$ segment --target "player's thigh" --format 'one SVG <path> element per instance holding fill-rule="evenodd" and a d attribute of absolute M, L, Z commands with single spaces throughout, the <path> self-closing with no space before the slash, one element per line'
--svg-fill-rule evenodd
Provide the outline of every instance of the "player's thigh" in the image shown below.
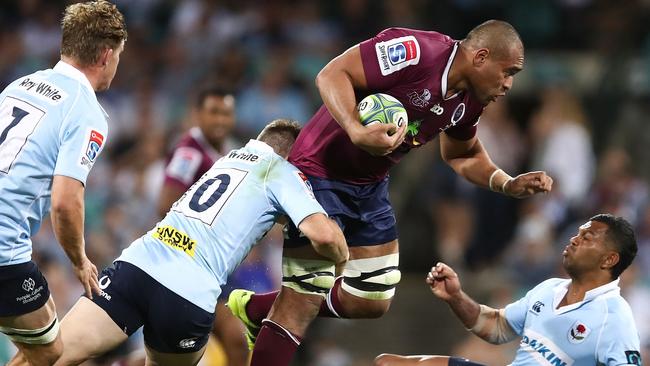
<path fill-rule="evenodd" d="M 61 324 L 61 337 L 63 341 L 64 349 L 63 355 L 56 365 L 63 365 L 76 364 L 85 360 L 99 356 L 113 349 L 125 341 L 129 337 L 124 332 L 107 313 L 104 309 L 86 297 L 81 297 L 77 302 L 63 318 Z"/>
<path fill-rule="evenodd" d="M 447 366 L 450 358 L 446 356 L 404 356 L 389 354 L 381 354 L 375 358 L 373 366 Z"/>
<path fill-rule="evenodd" d="M 0 332 L 6 334 L 25 356 L 33 363 L 50 364 L 62 353 L 62 345 L 59 335 L 59 325 L 55 305 L 49 291 L 47 282 L 35 263 L 31 261 L 24 263 L 0 267 Z"/>
<path fill-rule="evenodd" d="M 206 345 L 194 352 L 178 354 L 179 353 L 169 353 L 159 352 L 146 345 L 146 352 L 147 356 L 145 366 L 190 366 L 197 365 L 201 359 L 205 351 Z"/>
<path fill-rule="evenodd" d="M 148 302 L 152 305 L 147 308 L 146 317 L 143 330 L 145 343 L 149 349 L 161 354 L 184 354 L 195 353 L 203 349 L 207 342 L 212 329 L 215 318 L 214 308 L 216 304 L 212 306 L 210 312 L 177 294 L 151 278 L 151 283 L 147 285 L 151 290 Z M 214 296 L 207 292 L 203 296 Z"/>

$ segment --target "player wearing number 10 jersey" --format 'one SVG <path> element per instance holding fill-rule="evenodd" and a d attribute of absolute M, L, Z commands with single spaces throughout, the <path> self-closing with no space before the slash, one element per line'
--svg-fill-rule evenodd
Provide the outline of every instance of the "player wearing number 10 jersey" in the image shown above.
<path fill-rule="evenodd" d="M 62 364 L 78 364 L 93 356 L 101 354 L 117 346 L 136 330 L 143 326 L 147 355 L 155 365 L 194 365 L 201 357 L 213 323 L 215 304 L 228 276 L 276 221 L 288 216 L 313 244 L 315 251 L 324 257 L 310 262 L 323 283 L 334 284 L 334 264 L 347 260 L 347 246 L 341 230 L 326 214 L 315 198 L 303 174 L 285 159 L 299 131 L 299 125 L 294 121 L 278 120 L 268 125 L 256 140 L 251 140 L 243 148 L 231 151 L 215 163 L 172 207 L 169 213 L 154 228 L 131 244 L 112 265 L 100 274 L 99 284 L 103 292 L 92 300 L 82 297 L 67 315 L 61 325 L 64 345 Z"/>
<path fill-rule="evenodd" d="M 115 74 L 127 35 L 123 16 L 113 4 L 104 1 L 70 5 L 65 11 L 62 22 L 61 60 L 51 69 L 39 71 L 15 80 L 0 95 L 0 331 L 4 333 L 17 345 L 23 356 L 36 366 L 53 364 L 62 352 L 55 309 L 46 281 L 35 263 L 31 261 L 32 248 L 31 237 L 38 232 L 43 217 L 52 209 L 52 222 L 55 235 L 71 261 L 75 272 L 90 297 L 92 288 L 99 293 L 96 268 L 86 257 L 83 237 L 84 187 L 88 174 L 103 148 L 107 138 L 107 117 L 97 100 L 95 92 L 108 89 Z"/>

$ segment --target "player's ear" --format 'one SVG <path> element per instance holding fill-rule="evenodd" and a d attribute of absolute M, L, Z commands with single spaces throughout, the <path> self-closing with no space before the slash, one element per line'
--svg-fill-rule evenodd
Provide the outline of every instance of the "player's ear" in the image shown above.
<path fill-rule="evenodd" d="M 98 65 L 103 68 L 107 65 L 114 51 L 114 50 L 109 47 L 106 47 L 101 51 L 100 56 L 98 61 Z"/>
<path fill-rule="evenodd" d="M 473 64 L 474 66 L 479 67 L 486 63 L 490 53 L 489 49 L 485 48 L 478 48 L 480 49 L 474 51 Z"/>
<path fill-rule="evenodd" d="M 601 268 L 604 269 L 610 269 L 616 265 L 619 261 L 620 257 L 618 253 L 613 251 L 610 251 L 610 252 L 606 254 L 602 263 L 601 264 Z"/>

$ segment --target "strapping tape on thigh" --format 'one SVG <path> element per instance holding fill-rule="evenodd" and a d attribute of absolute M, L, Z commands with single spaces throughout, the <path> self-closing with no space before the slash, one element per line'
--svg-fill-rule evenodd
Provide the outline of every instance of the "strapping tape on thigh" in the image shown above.
<path fill-rule="evenodd" d="M 343 281 L 341 286 L 343 290 L 355 296 L 372 300 L 384 300 L 392 298 L 395 292 L 395 288 L 401 279 L 401 273 L 398 268 L 399 258 L 399 254 L 396 253 L 378 257 L 349 260 L 343 272 Z"/>
<path fill-rule="evenodd" d="M 290 258 L 284 257 L 282 260 L 282 270 L 283 272 L 282 285 L 300 293 L 311 294 L 318 294 L 324 296 L 334 284 L 334 277 L 335 267 L 334 263 L 330 261 L 306 259 Z"/>
<path fill-rule="evenodd" d="M 59 331 L 59 323 L 57 318 L 55 317 L 53 321 L 43 328 L 30 330 L 5 327 L 0 327 L 0 331 L 13 341 L 18 343 L 35 344 L 47 344 L 53 342 Z"/>

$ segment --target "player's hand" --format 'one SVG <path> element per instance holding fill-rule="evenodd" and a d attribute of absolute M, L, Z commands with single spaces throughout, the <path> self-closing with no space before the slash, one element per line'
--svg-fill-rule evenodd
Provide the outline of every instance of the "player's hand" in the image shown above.
<path fill-rule="evenodd" d="M 458 276 L 453 269 L 444 263 L 438 262 L 427 275 L 426 282 L 430 287 L 433 294 L 442 300 L 448 301 L 461 293 L 461 285 Z"/>
<path fill-rule="evenodd" d="M 504 185 L 504 193 L 512 197 L 519 198 L 525 198 L 538 193 L 546 193 L 551 191 L 553 182 L 552 178 L 542 171 L 536 171 L 534 172 L 530 172 L 518 175 L 509 181 Z"/>
<path fill-rule="evenodd" d="M 92 299 L 92 293 L 94 292 L 99 295 L 101 293 L 101 289 L 99 288 L 98 275 L 98 271 L 95 265 L 85 256 L 80 265 L 74 266 L 74 270 L 75 274 L 83 286 L 85 293 L 88 298 Z"/>
<path fill-rule="evenodd" d="M 352 142 L 357 146 L 363 150 L 374 156 L 383 156 L 391 153 L 403 143 L 406 132 L 406 122 L 399 128 L 392 124 L 384 124 L 376 123 L 365 127 L 361 126 L 350 131 L 350 137 Z"/>

